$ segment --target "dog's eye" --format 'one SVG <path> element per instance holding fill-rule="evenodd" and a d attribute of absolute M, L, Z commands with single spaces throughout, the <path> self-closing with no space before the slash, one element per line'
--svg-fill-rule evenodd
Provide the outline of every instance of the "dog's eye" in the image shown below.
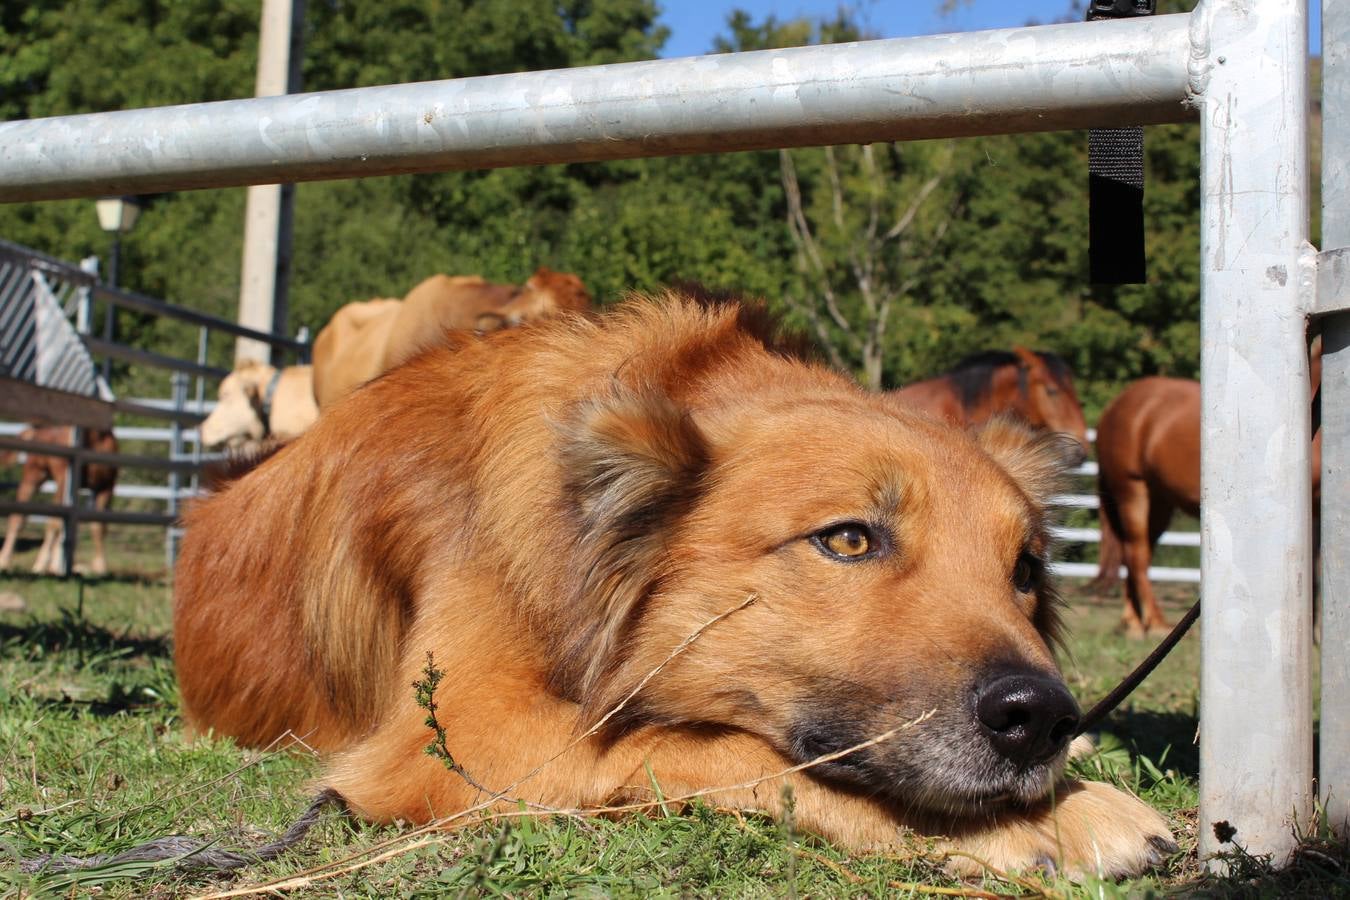
<path fill-rule="evenodd" d="M 1024 553 L 1019 556 L 1015 565 L 1012 576 L 1012 582 L 1016 590 L 1020 593 L 1030 593 L 1035 587 L 1041 566 L 1041 561 L 1029 553 Z"/>
<path fill-rule="evenodd" d="M 813 536 L 812 540 L 818 548 L 828 555 L 842 560 L 854 560 L 863 558 L 872 554 L 879 548 L 880 543 L 868 527 L 858 523 L 848 523 L 833 526 Z"/>

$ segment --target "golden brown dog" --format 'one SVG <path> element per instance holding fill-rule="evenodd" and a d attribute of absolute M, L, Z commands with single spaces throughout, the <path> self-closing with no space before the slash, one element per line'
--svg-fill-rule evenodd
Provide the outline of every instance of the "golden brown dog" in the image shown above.
<path fill-rule="evenodd" d="M 996 421 L 975 439 L 861 391 L 851 380 L 782 352 L 764 319 L 743 306 L 706 307 L 671 296 L 629 304 L 609 316 L 563 318 L 434 349 L 358 391 L 255 471 L 191 511 L 176 580 L 174 648 L 188 723 L 257 746 L 292 732 L 332 754 L 324 779 L 369 820 L 428 822 L 494 799 L 423 752 L 432 737 L 412 692 L 430 653 L 446 675 L 435 696 L 450 751 L 475 782 L 516 800 L 554 808 L 585 808 L 699 790 L 716 804 L 776 812 L 790 785 L 798 824 L 851 847 L 897 847 L 926 834 L 998 866 L 1022 868 L 1050 862 L 1070 872 L 1137 873 L 1171 847 L 1166 823 L 1139 800 L 1108 786 L 1060 777 L 1078 714 L 1049 649 L 1057 618 L 1046 576 L 1044 505 L 1073 442 Z M 788 774 L 783 770 L 833 754 L 837 758 Z"/>

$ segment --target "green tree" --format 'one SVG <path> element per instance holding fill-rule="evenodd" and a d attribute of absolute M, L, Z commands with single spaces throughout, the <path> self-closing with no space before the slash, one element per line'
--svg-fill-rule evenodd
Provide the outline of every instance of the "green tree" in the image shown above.
<path fill-rule="evenodd" d="M 1146 129 L 1149 285 L 1111 288 L 1087 285 L 1085 134 L 1034 134 L 912 144 L 744 153 L 300 184 L 298 188 L 290 322 L 316 329 L 345 301 L 400 295 L 431 272 L 478 273 L 495 280 L 520 282 L 540 264 L 577 272 L 602 301 L 686 278 L 766 296 L 868 384 L 890 386 L 940 371 L 967 352 L 1022 343 L 1063 352 L 1074 365 L 1091 412 L 1125 381 L 1148 373 L 1194 374 L 1198 356 L 1198 148 L 1195 125 Z M 252 92 L 258 0 L 34 0 L 0 7 L 0 116 L 19 118 L 240 97 Z M 311 0 L 306 21 L 305 90 L 315 90 L 631 60 L 653 56 L 664 39 L 654 0 L 409 0 L 384 5 Z M 244 191 L 233 189 L 155 194 L 139 226 L 123 243 L 123 282 L 131 288 L 232 318 L 237 300 Z M 108 251 L 88 200 L 0 206 L 0 236 L 71 259 Z M 758 49 L 865 37 L 846 7 L 824 21 L 731 15 L 716 50 Z M 123 331 L 159 351 L 192 354 L 194 333 L 129 317 Z M 229 347 L 222 341 L 215 360 L 229 361 Z"/>

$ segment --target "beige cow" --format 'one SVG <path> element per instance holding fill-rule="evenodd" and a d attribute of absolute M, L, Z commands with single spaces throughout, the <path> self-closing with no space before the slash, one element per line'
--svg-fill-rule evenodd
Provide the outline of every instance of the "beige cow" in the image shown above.
<path fill-rule="evenodd" d="M 234 448 L 269 437 L 284 441 L 296 438 L 318 419 L 318 408 L 315 398 L 311 366 L 293 366 L 280 369 L 262 363 L 245 361 L 221 382 L 216 408 L 201 425 L 199 432 L 203 445 L 213 447 L 222 445 Z"/>
<path fill-rule="evenodd" d="M 379 373 L 385 345 L 401 303 L 399 299 L 374 299 L 348 303 L 339 309 L 316 337 L 312 351 L 314 397 L 321 411 Z"/>
<path fill-rule="evenodd" d="M 540 267 L 523 286 L 494 284 L 478 276 L 433 275 L 415 286 L 401 302 L 385 299 L 345 304 L 319 334 L 314 344 L 315 394 L 320 409 L 325 409 L 360 385 L 401 364 L 441 340 L 447 330 L 487 331 L 516 326 L 526 321 L 566 311 L 584 311 L 591 307 L 591 298 L 578 276 Z"/>

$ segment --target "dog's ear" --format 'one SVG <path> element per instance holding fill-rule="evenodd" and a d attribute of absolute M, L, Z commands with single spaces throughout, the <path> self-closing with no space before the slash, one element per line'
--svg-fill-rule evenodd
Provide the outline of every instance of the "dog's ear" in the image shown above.
<path fill-rule="evenodd" d="M 1049 540 L 1048 506 L 1051 499 L 1065 488 L 1069 472 L 1083 460 L 1083 448 L 1071 434 L 1031 428 L 1016 417 L 998 416 L 976 431 L 976 441 L 1012 478 L 1038 508 L 1036 528 L 1042 533 L 1043 540 Z M 1041 581 L 1037 591 L 1038 599 L 1033 620 L 1036 627 L 1049 645 L 1065 649 L 1061 616 L 1062 603 L 1052 579 Z"/>
<path fill-rule="evenodd" d="M 982 448 L 1002 466 L 1033 501 L 1044 507 L 1055 493 L 1063 489 L 1069 473 L 1082 460 L 1083 452 L 1080 444 L 1072 435 L 1033 428 L 1013 417 L 998 416 L 976 431 L 976 439 Z"/>
<path fill-rule="evenodd" d="M 565 643 L 560 647 L 553 682 L 563 694 L 588 706 L 613 692 L 602 685 L 622 661 L 623 636 L 635 625 L 645 599 L 663 575 L 669 533 L 696 499 L 707 460 L 706 442 L 686 413 L 658 388 L 632 388 L 615 382 L 608 393 L 581 404 L 561 430 L 561 459 L 565 500 L 577 518 L 580 534 L 573 560 L 572 595 L 567 610 L 574 620 L 563 631 Z"/>

